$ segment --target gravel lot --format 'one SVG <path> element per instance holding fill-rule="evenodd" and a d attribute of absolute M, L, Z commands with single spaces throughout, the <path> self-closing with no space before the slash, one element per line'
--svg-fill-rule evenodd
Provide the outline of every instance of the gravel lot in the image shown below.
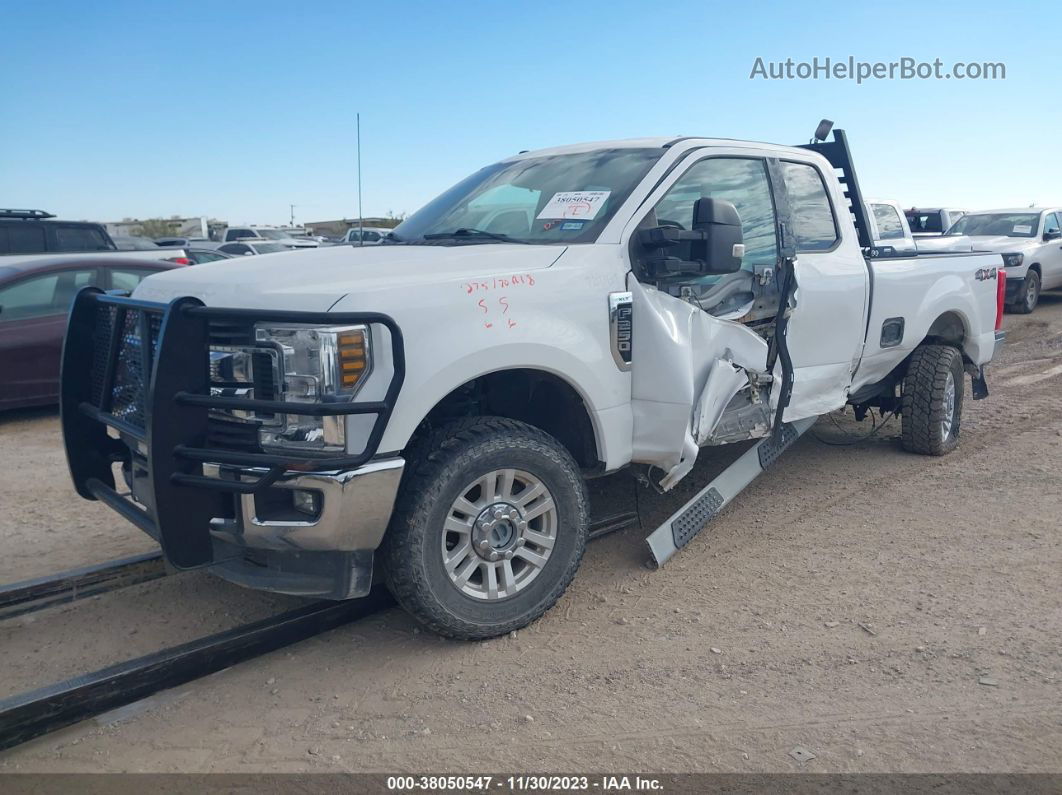
<path fill-rule="evenodd" d="M 1034 316 L 1007 316 L 1008 347 L 990 372 L 991 399 L 966 405 L 962 442 L 955 454 L 935 460 L 901 452 L 898 421 L 858 445 L 833 447 L 807 436 L 663 570 L 647 571 L 643 536 L 695 491 L 711 463 L 668 498 L 640 491 L 643 525 L 592 543 L 574 586 L 548 616 L 512 637 L 474 644 L 445 641 L 423 632 L 396 609 L 0 754 L 0 771 L 415 771 L 419 772 L 782 771 L 1062 771 L 1062 296 L 1048 293 Z M 299 600 L 248 592 L 199 573 L 186 573 L 0 625 L 4 696 L 293 606 Z M 0 416 L 0 581 L 11 581 L 150 549 L 151 541 L 102 506 L 77 499 L 68 483 L 55 411 L 32 411 Z M 603 501 L 632 501 L 634 482 L 622 474 L 598 484 Z M 839 428 L 825 418 L 814 430 L 822 439 L 841 440 Z M 802 764 L 788 754 L 797 745 L 816 755 Z M 863 434 L 868 428 L 838 416 L 839 425 Z"/>

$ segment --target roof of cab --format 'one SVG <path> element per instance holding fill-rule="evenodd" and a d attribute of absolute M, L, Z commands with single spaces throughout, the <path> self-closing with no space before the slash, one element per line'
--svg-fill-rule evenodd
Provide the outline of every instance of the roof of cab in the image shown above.
<path fill-rule="evenodd" d="M 810 154 L 809 150 L 794 146 L 788 146 L 763 142 L 734 139 L 691 136 L 667 136 L 623 139 L 588 142 L 521 152 L 505 160 L 519 160 L 546 156 L 581 153 L 598 150 L 632 148 L 657 148 L 664 149 L 674 147 L 680 144 L 682 149 L 714 146 L 765 149 L 781 153 L 800 154 L 805 155 Z"/>

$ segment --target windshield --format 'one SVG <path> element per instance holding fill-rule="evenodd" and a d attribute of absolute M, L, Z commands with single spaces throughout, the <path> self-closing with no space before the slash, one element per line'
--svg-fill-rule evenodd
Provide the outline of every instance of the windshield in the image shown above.
<path fill-rule="evenodd" d="M 277 243 L 261 243 L 253 245 L 258 254 L 276 253 L 291 250 L 287 247 Z"/>
<path fill-rule="evenodd" d="M 593 241 L 639 182 L 666 150 L 658 148 L 618 148 L 501 162 L 482 169 L 440 195 L 393 230 L 391 240 L 416 243 L 425 241 L 455 243 L 507 242 L 562 244 Z"/>
<path fill-rule="evenodd" d="M 282 240 L 290 238 L 290 234 L 285 231 L 272 229 L 256 229 L 257 233 L 263 238 L 273 240 Z"/>
<path fill-rule="evenodd" d="M 1036 235 L 1040 217 L 1039 213 L 987 213 L 983 214 L 970 214 L 963 217 L 950 227 L 945 235 L 999 236 L 1031 238 Z"/>

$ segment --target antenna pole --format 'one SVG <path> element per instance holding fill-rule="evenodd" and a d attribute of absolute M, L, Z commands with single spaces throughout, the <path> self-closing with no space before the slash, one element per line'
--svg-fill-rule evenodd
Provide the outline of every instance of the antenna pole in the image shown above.
<path fill-rule="evenodd" d="M 360 112 L 356 114 L 357 157 L 357 179 L 358 201 L 358 208 L 359 246 L 363 244 L 363 220 L 362 187 L 361 155 L 360 134 Z"/>

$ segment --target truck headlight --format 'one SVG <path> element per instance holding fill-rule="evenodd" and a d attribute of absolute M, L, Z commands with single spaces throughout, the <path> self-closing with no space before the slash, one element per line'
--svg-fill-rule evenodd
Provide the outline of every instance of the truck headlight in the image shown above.
<path fill-rule="evenodd" d="M 1014 253 L 1012 254 L 1003 254 L 1003 262 L 1005 266 L 1014 267 L 1019 266 L 1023 263 L 1024 255 L 1021 253 Z"/>
<path fill-rule="evenodd" d="M 278 353 L 278 397 L 286 401 L 312 404 L 350 402 L 370 375 L 372 362 L 370 335 L 367 326 L 346 326 L 320 327 L 300 325 L 261 324 L 255 327 L 257 342 L 275 347 Z M 273 423 L 265 422 L 260 431 L 260 439 L 264 449 L 270 447 L 329 453 L 340 452 L 345 449 L 345 415 L 311 416 L 289 414 L 275 417 Z"/>

